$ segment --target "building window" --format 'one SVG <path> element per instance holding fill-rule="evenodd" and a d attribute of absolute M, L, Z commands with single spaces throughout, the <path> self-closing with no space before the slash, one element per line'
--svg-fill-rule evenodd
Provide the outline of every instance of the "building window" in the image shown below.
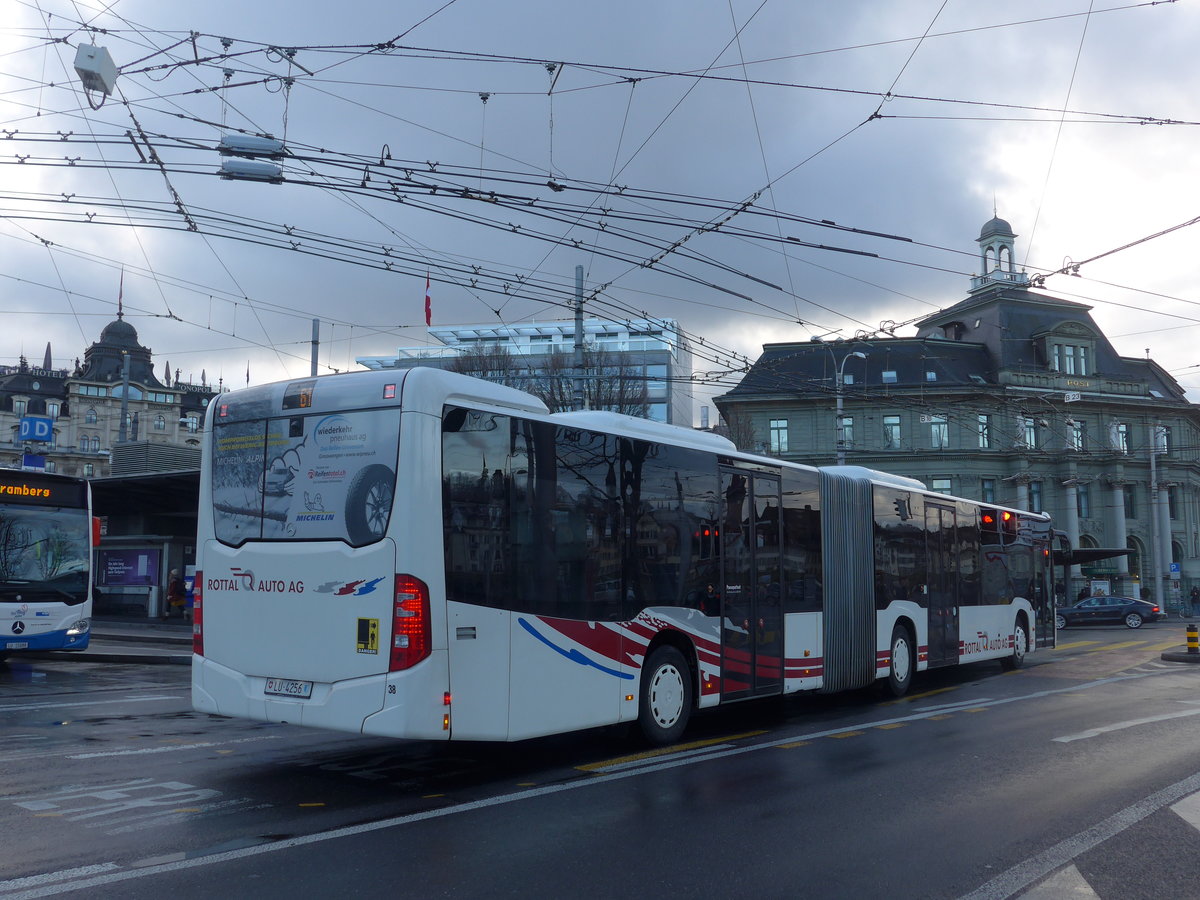
<path fill-rule="evenodd" d="M 926 371 L 926 382 L 937 382 L 937 375 L 935 371 Z"/>
<path fill-rule="evenodd" d="M 948 428 L 947 417 L 943 415 L 936 415 L 931 417 L 931 445 L 933 449 L 946 449 L 948 445 Z"/>
<path fill-rule="evenodd" d="M 1114 421 L 1110 426 L 1112 449 L 1122 453 L 1129 453 L 1128 424 Z"/>
<path fill-rule="evenodd" d="M 1086 424 L 1076 420 L 1069 421 L 1069 432 L 1068 436 L 1069 448 L 1076 451 L 1083 451 L 1087 449 L 1086 444 Z"/>
<path fill-rule="evenodd" d="M 94 465 L 90 463 L 85 463 L 83 466 L 83 473 L 84 477 L 94 477 Z"/>
<path fill-rule="evenodd" d="M 1173 520 L 1177 518 L 1178 501 L 1177 494 L 1177 490 L 1176 486 L 1168 486 L 1166 491 L 1168 508 L 1169 514 L 1169 518 Z"/>
<path fill-rule="evenodd" d="M 1126 519 L 1131 519 L 1136 518 L 1135 485 L 1126 483 L 1123 487 L 1125 515 Z"/>
<path fill-rule="evenodd" d="M 1028 486 L 1029 490 L 1029 502 L 1031 511 L 1037 513 L 1043 512 L 1043 486 L 1041 481 L 1030 481 Z"/>
<path fill-rule="evenodd" d="M 60 404 L 56 402 L 48 402 L 47 407 L 47 412 L 48 416 L 54 419 L 58 418 L 60 414 Z"/>
<path fill-rule="evenodd" d="M 1031 417 L 1023 417 L 1023 446 L 1033 449 L 1037 447 L 1037 429 L 1035 420 Z"/>
<path fill-rule="evenodd" d="M 939 476 L 930 478 L 930 489 L 935 492 L 946 494 L 952 493 L 952 479 L 948 476 Z"/>
<path fill-rule="evenodd" d="M 44 466 L 45 464 L 45 472 L 50 473 L 56 473 L 56 461 L 52 460 L 46 460 Z"/>
<path fill-rule="evenodd" d="M 981 481 L 981 500 L 986 503 L 990 503 L 994 504 L 996 501 L 996 481 L 992 478 L 983 478 Z"/>
<path fill-rule="evenodd" d="M 90 443 L 90 448 L 92 452 L 100 452 L 101 446 L 100 436 L 92 436 Z"/>
<path fill-rule="evenodd" d="M 1061 344 L 1053 344 L 1051 348 L 1050 361 L 1050 369 L 1069 375 L 1078 375 L 1085 376 L 1089 374 L 1088 347 L 1083 345 Z"/>
<path fill-rule="evenodd" d="M 854 440 L 854 420 L 852 416 L 843 416 L 841 421 L 842 425 L 841 438 L 844 447 L 852 447 Z"/>
<path fill-rule="evenodd" d="M 882 372 L 882 382 L 885 384 L 892 384 L 897 382 L 897 373 L 893 370 L 886 370 Z"/>
<path fill-rule="evenodd" d="M 773 454 L 788 453 L 788 423 L 786 419 L 771 419 L 769 422 L 770 444 L 770 450 Z"/>
<path fill-rule="evenodd" d="M 991 415 L 979 414 L 977 418 L 978 445 L 980 449 L 990 449 L 992 445 L 991 431 Z"/>
<path fill-rule="evenodd" d="M 883 441 L 884 449 L 900 449 L 901 443 L 901 420 L 899 415 L 888 415 L 883 417 Z"/>
<path fill-rule="evenodd" d="M 27 406 L 27 400 L 21 399 L 14 399 L 13 404 L 13 411 L 16 416 L 23 416 L 26 414 Z"/>
<path fill-rule="evenodd" d="M 1076 493 L 1077 513 L 1080 518 L 1086 518 L 1091 516 L 1090 487 L 1090 483 L 1080 483 L 1076 485 Z"/>
<path fill-rule="evenodd" d="M 844 373 L 842 376 L 842 381 L 843 385 L 853 385 L 855 382 L 853 373 Z"/>
<path fill-rule="evenodd" d="M 189 433 L 196 433 L 199 429 L 199 417 L 193 413 L 185 417 L 186 429 Z"/>
<path fill-rule="evenodd" d="M 95 408 L 88 408 L 85 414 L 85 424 L 97 424 L 97 412 Z"/>
<path fill-rule="evenodd" d="M 160 414 L 155 416 L 153 424 L 154 430 L 159 431 L 164 431 L 166 428 L 166 418 Z"/>
<path fill-rule="evenodd" d="M 1172 446 L 1171 426 L 1159 425 L 1156 430 L 1156 448 L 1158 452 L 1166 454 L 1171 452 Z"/>

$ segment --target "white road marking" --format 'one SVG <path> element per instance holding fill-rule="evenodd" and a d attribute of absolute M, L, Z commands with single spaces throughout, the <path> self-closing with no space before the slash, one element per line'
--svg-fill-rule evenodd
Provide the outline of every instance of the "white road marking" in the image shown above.
<path fill-rule="evenodd" d="M 52 882 L 92 875 L 121 868 L 116 863 L 108 862 L 55 872 L 0 881 L 0 891 L 11 891 L 44 885 Z"/>
<path fill-rule="evenodd" d="M 1070 900 L 1074 898 L 1081 900 L 1099 900 L 1099 896 L 1074 865 L 1070 865 L 1020 896 L 1020 900 Z"/>
<path fill-rule="evenodd" d="M 1096 737 L 1104 734 L 1151 723 L 1196 715 L 1200 715 L 1200 709 L 1190 709 L 1182 711 L 1120 722 L 1071 735 L 1057 737 L 1052 739 L 1056 742 L 1065 743 Z"/>
<path fill-rule="evenodd" d="M 1150 795 L 1089 828 L 1074 835 L 1000 874 L 969 894 L 960 900 L 1005 900 L 1075 859 L 1163 808 L 1200 790 L 1200 774 L 1196 774 Z M 97 879 L 119 878 L 122 873 L 96 876 Z"/>
<path fill-rule="evenodd" d="M 588 771 L 601 774 L 606 773 L 617 772 L 639 767 L 650 762 L 657 762 L 668 760 L 686 759 L 703 754 L 708 754 L 716 750 L 720 750 L 735 746 L 730 744 L 723 743 L 696 749 L 658 756 L 647 759 L 637 759 L 589 769 Z"/>
<path fill-rule="evenodd" d="M 107 700 L 33 704 L 9 706 L 0 706 L 0 713 L 6 712 L 66 708 L 71 708 L 124 703 L 175 700 L 184 699 L 184 695 L 164 695 L 160 696 L 144 696 Z"/>
<path fill-rule="evenodd" d="M 68 759 L 86 759 L 142 755 L 157 754 L 228 745 L 277 739 L 281 739 L 283 735 L 266 735 L 223 741 L 215 741 L 137 749 L 133 750 L 118 750 L 66 755 Z"/>
<path fill-rule="evenodd" d="M 1194 828 L 1200 831 L 1200 794 L 1194 794 L 1172 805 L 1171 809 L 1178 815 Z"/>

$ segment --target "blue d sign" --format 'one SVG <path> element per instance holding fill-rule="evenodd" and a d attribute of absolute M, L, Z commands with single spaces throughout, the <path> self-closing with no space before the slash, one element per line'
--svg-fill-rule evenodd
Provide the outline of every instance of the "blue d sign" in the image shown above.
<path fill-rule="evenodd" d="M 18 440 L 23 441 L 48 442 L 52 439 L 53 422 L 50 418 L 27 416 L 21 418 L 19 428 Z"/>

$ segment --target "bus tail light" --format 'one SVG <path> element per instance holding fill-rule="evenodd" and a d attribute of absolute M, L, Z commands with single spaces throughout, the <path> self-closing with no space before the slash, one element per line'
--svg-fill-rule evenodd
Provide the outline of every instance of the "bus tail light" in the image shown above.
<path fill-rule="evenodd" d="M 202 597 L 203 576 L 201 571 L 197 570 L 194 577 L 193 586 L 193 607 L 192 614 L 193 636 L 193 653 L 200 656 L 204 656 Z"/>
<path fill-rule="evenodd" d="M 428 656 L 431 648 L 431 631 L 429 593 L 425 582 L 408 575 L 396 574 L 395 582 L 394 607 L 389 671 L 398 671 L 408 669 Z"/>

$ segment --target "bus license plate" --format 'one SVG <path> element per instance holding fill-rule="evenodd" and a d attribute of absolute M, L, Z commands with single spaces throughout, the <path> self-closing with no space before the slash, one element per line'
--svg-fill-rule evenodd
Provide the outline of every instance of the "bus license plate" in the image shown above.
<path fill-rule="evenodd" d="M 265 694 L 309 699 L 311 696 L 313 683 L 309 681 L 302 681 L 272 678 L 267 678 L 264 691 Z"/>
<path fill-rule="evenodd" d="M 29 645 L 27 641 L 25 642 L 9 642 L 5 645 L 5 649 L 13 650 L 22 649 L 28 649 Z"/>

